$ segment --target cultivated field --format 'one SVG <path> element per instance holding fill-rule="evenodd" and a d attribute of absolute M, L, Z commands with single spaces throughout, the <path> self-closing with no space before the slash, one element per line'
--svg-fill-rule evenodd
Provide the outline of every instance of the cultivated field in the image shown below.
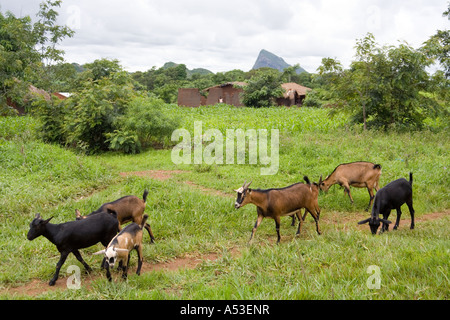
<path fill-rule="evenodd" d="M 34 138 L 34 119 L 28 118 L 0 118 L 0 299 L 315 299 L 449 299 L 450 223 L 449 171 L 450 167 L 450 134 L 446 129 L 407 133 L 368 131 L 363 133 L 359 127 L 348 127 L 345 114 L 329 119 L 326 110 L 287 108 L 273 108 L 258 110 L 223 106 L 191 109 L 168 105 L 166 110 L 182 119 L 182 126 L 193 133 L 193 121 L 202 121 L 203 130 L 218 129 L 225 135 L 227 129 L 280 129 L 279 171 L 275 176 L 260 176 L 260 165 L 217 164 L 191 164 L 175 165 L 171 159 L 171 147 L 132 155 L 109 153 L 93 156 L 79 155 L 58 146 L 45 144 Z M 340 186 L 333 186 L 328 193 L 319 194 L 321 236 L 316 234 L 314 220 L 308 215 L 300 236 L 295 237 L 296 227 L 290 227 L 291 218 L 282 218 L 281 243 L 276 245 L 275 222 L 264 219 L 249 247 L 247 243 L 256 218 L 256 206 L 248 205 L 238 210 L 234 210 L 235 192 L 245 181 L 253 180 L 252 188 L 283 187 L 303 180 L 304 174 L 317 183 L 320 175 L 327 176 L 338 164 L 360 160 L 375 162 L 382 165 L 381 187 L 394 180 L 414 173 L 413 196 L 416 213 L 416 228 L 409 230 L 410 216 L 405 204 L 399 230 L 372 237 L 368 225 L 358 226 L 357 222 L 370 216 L 364 211 L 369 199 L 368 190 L 352 188 L 353 206 Z M 64 265 L 55 287 L 48 286 L 60 256 L 55 246 L 43 237 L 28 242 L 26 235 L 34 215 L 39 212 L 44 219 L 54 216 L 52 223 L 60 223 L 75 219 L 75 208 L 86 214 L 96 209 L 103 203 L 131 194 L 141 197 L 145 188 L 149 190 L 146 212 L 157 242 L 153 245 L 144 229 L 144 265 L 140 276 L 135 275 L 137 256 L 133 251 L 131 255 L 131 268 L 127 281 L 121 280 L 119 272 L 113 271 L 113 282 L 109 283 L 100 267 L 101 257 L 92 254 L 102 248 L 100 244 L 81 251 L 83 258 L 94 270 L 90 275 L 84 274 L 82 265 L 71 254 Z M 66 288 L 71 275 L 66 270 L 71 264 L 81 267 L 81 288 L 77 290 Z M 379 267 L 380 288 L 373 288 L 373 272 L 371 266 Z M 390 219 L 394 221 L 396 214 L 393 210 Z"/>

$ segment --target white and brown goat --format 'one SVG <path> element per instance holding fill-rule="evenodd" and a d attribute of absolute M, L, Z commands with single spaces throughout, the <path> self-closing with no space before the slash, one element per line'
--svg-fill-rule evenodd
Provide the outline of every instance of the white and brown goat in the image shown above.
<path fill-rule="evenodd" d="M 280 220 L 281 216 L 291 216 L 295 214 L 299 220 L 297 235 L 300 233 L 303 220 L 301 216 L 301 209 L 305 207 L 305 216 L 308 211 L 315 220 L 317 234 L 321 233 L 318 225 L 320 213 L 320 209 L 318 205 L 318 197 L 319 189 L 316 183 L 311 184 L 308 177 L 304 176 L 306 184 L 298 183 L 292 185 L 284 188 L 275 188 L 263 190 L 259 189 L 249 189 L 250 183 L 244 182 L 243 186 L 236 190 L 237 194 L 237 198 L 235 204 L 235 208 L 238 209 L 250 203 L 254 204 L 257 208 L 257 220 L 253 228 L 249 243 L 250 243 L 259 225 L 264 218 L 270 218 L 275 220 L 277 235 L 277 243 L 281 241 L 280 232 Z"/>
<path fill-rule="evenodd" d="M 122 268 L 122 278 L 126 279 L 127 277 L 130 254 L 133 249 L 137 250 L 138 258 L 138 264 L 136 274 L 140 276 L 140 271 L 143 263 L 142 242 L 143 234 L 142 230 L 149 215 L 144 215 L 140 225 L 133 223 L 128 225 L 118 234 L 113 238 L 105 249 L 94 253 L 95 255 L 104 254 L 104 266 L 106 269 L 106 275 L 109 281 L 113 280 L 109 269 L 114 267 L 115 263 L 118 262 L 120 268 Z"/>
<path fill-rule="evenodd" d="M 344 192 L 348 194 L 351 202 L 353 205 L 353 199 L 350 190 L 350 186 L 360 188 L 367 188 L 370 198 L 366 211 L 368 211 L 372 204 L 374 197 L 373 188 L 378 192 L 379 186 L 379 180 L 381 173 L 381 166 L 375 163 L 359 161 L 361 162 L 356 162 L 341 164 L 335 168 L 333 172 L 323 180 L 321 175 L 319 182 L 319 186 L 321 190 L 326 192 L 333 184 L 338 184 L 344 188 Z"/>

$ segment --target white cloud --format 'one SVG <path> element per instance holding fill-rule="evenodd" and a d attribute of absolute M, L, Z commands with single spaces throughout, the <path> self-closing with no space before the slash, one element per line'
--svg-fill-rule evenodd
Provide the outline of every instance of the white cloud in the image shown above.
<path fill-rule="evenodd" d="M 338 58 L 345 66 L 353 59 L 355 40 L 364 37 L 367 32 L 373 32 L 378 43 L 396 45 L 398 40 L 403 40 L 416 47 L 426 40 L 439 29 L 448 29 L 448 20 L 441 16 L 447 5 L 441 0 L 420 0 L 402 1 L 370 0 L 366 1 L 348 0 L 335 1 L 331 0 L 230 0 L 226 1 L 196 0 L 185 1 L 177 0 L 135 0 L 131 1 L 119 0 L 65 0 L 60 10 L 60 24 L 67 24 L 76 30 L 75 38 L 63 40 L 62 47 L 66 52 L 65 59 L 69 61 L 84 63 L 101 58 L 117 58 L 129 71 L 146 70 L 154 66 L 160 67 L 167 61 L 184 63 L 190 68 L 204 67 L 216 72 L 235 69 L 250 70 L 260 50 L 265 49 L 283 57 L 290 64 L 299 63 L 310 72 L 315 72 L 323 57 Z M 42 0 L 5 0 L 0 7 L 2 11 L 10 10 L 17 15 L 35 15 Z"/>

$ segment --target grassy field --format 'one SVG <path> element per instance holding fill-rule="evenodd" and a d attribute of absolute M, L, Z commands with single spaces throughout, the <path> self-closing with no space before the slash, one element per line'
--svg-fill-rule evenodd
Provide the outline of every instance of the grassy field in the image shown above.
<path fill-rule="evenodd" d="M 181 119 L 181 127 L 193 132 L 193 121 L 202 121 L 203 130 L 215 128 L 225 133 L 227 129 L 280 129 L 280 163 L 277 175 L 260 176 L 260 165 L 175 165 L 171 160 L 171 149 L 152 150 L 136 155 L 109 153 L 96 156 L 82 156 L 57 146 L 45 144 L 34 139 L 34 121 L 30 118 L 0 118 L 0 251 L 0 299 L 378 299 L 449 299 L 450 217 L 449 189 L 450 137 L 447 130 L 406 133 L 363 132 L 358 128 L 348 126 L 345 114 L 329 120 L 326 110 L 276 108 L 257 110 L 243 108 L 219 107 L 191 109 L 168 105 L 166 110 Z M 414 205 L 416 212 L 416 230 L 409 230 L 410 216 L 405 205 L 399 230 L 376 236 L 370 234 L 368 226 L 358 226 L 357 222 L 369 216 L 364 210 L 369 200 L 367 190 L 351 188 L 355 202 L 352 206 L 340 186 L 333 186 L 328 193 L 319 194 L 321 236 L 316 234 L 313 220 L 308 216 L 301 235 L 295 238 L 296 227 L 291 227 L 289 217 L 282 220 L 280 245 L 276 245 L 275 223 L 264 219 L 251 245 L 246 244 L 257 215 L 253 205 L 234 210 L 235 190 L 247 179 L 254 188 L 281 187 L 301 181 L 306 174 L 314 181 L 330 173 L 338 164 L 358 160 L 372 161 L 382 165 L 381 185 L 414 172 Z M 91 254 L 101 249 L 101 244 L 82 250 L 83 257 L 95 271 L 89 275 L 81 274 L 81 290 L 66 289 L 67 268 L 71 265 L 83 266 L 71 255 L 63 267 L 55 289 L 47 286 L 59 257 L 56 248 L 43 236 L 29 242 L 26 237 L 31 220 L 38 211 L 44 219 L 54 215 L 53 224 L 75 219 L 75 208 L 87 214 L 104 203 L 129 194 L 141 196 L 145 188 L 150 191 L 146 209 L 157 242 L 150 246 L 148 234 L 144 232 L 144 267 L 141 276 L 135 276 L 136 254 L 132 253 L 128 282 L 120 280 L 117 271 L 113 274 L 114 282 L 109 284 L 99 265 L 102 258 Z M 378 266 L 381 282 L 380 289 L 371 289 L 366 285 L 371 279 L 370 266 Z"/>

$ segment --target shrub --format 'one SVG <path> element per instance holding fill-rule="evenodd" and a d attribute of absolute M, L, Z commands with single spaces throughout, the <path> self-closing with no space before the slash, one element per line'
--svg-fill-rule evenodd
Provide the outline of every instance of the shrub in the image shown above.
<path fill-rule="evenodd" d="M 119 126 L 123 133 L 133 133 L 137 136 L 139 144 L 144 148 L 156 143 L 159 144 L 163 143 L 164 139 L 171 136 L 172 132 L 179 126 L 179 121 L 172 116 L 165 113 L 165 102 L 154 97 L 135 97 L 130 103 L 125 114 L 119 121 Z"/>

